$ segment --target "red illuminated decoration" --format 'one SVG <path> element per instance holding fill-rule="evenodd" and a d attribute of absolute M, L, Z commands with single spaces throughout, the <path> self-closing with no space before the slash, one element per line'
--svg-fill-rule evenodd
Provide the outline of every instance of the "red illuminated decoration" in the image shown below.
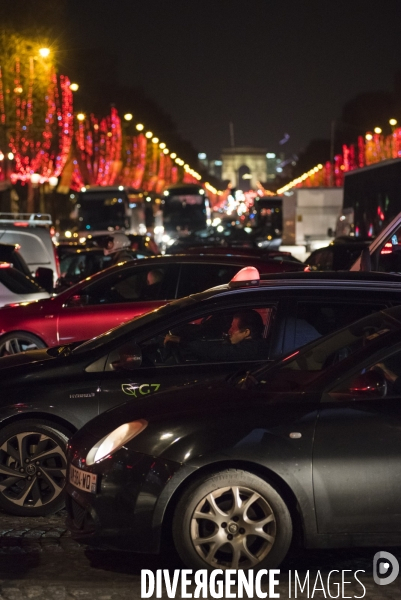
<path fill-rule="evenodd" d="M 86 185 L 108 186 L 115 184 L 121 169 L 121 159 L 122 139 L 121 122 L 117 110 L 113 107 L 109 116 L 105 117 L 100 121 L 93 115 L 79 122 L 75 134 L 75 164 L 72 187 L 77 190 Z"/>
<path fill-rule="evenodd" d="M 62 75 L 58 77 L 53 67 L 49 66 L 46 74 L 47 84 L 44 99 L 34 95 L 34 87 L 36 76 L 34 58 L 30 57 L 26 64 L 22 64 L 17 56 L 15 62 L 13 90 L 5 89 L 4 73 L 0 68 L 0 121 L 7 132 L 7 140 L 0 149 L 3 158 L 11 152 L 13 162 L 8 171 L 1 164 L 0 179 L 10 178 L 14 184 L 17 180 L 29 181 L 33 173 L 40 175 L 39 183 L 48 181 L 50 177 L 59 177 L 66 163 L 72 140 L 73 109 L 69 78 Z M 7 92 L 7 106 L 5 97 Z M 42 72 L 42 85 L 44 80 Z"/>

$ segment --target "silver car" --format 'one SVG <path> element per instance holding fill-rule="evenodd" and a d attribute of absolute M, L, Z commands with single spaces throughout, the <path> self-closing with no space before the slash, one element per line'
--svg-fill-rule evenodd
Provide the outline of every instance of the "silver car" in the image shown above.
<path fill-rule="evenodd" d="M 0 262 L 0 307 L 10 304 L 17 304 L 39 300 L 45 298 L 49 298 L 50 294 L 43 289 L 34 281 L 13 267 L 10 263 Z"/>

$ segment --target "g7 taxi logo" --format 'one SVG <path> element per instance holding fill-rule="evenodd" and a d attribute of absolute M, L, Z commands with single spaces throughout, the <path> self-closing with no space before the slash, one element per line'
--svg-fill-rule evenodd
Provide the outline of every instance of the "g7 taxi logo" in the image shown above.
<path fill-rule="evenodd" d="M 161 384 L 149 384 L 145 383 L 140 385 L 133 383 L 128 384 L 122 384 L 121 386 L 122 390 L 125 394 L 133 396 L 137 398 L 137 391 L 141 395 L 146 395 L 153 392 L 157 392 Z"/>

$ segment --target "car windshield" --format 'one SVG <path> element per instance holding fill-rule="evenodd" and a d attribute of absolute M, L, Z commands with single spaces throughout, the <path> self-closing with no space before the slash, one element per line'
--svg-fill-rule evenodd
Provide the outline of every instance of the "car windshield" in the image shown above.
<path fill-rule="evenodd" d="M 271 364 L 253 372 L 251 376 L 254 384 L 277 384 L 280 388 L 280 382 L 288 384 L 289 379 L 305 383 L 326 369 L 344 360 L 356 352 L 365 348 L 377 341 L 386 338 L 393 332 L 401 329 L 401 311 L 400 307 L 373 314 L 331 335 L 316 341 L 284 358 L 278 366 L 272 367 L 277 370 L 267 376 L 267 372 L 272 370 Z M 241 386 L 241 380 L 237 383 Z"/>
<path fill-rule="evenodd" d="M 131 332 L 144 326 L 156 320 L 161 319 L 174 312 L 178 312 L 189 305 L 194 304 L 207 298 L 214 295 L 216 291 L 210 290 L 183 298 L 172 302 L 166 305 L 152 311 L 136 317 L 129 321 L 121 324 L 114 328 L 81 344 L 72 351 L 73 354 L 78 354 L 96 349 L 104 344 L 119 338 L 126 333 Z M 219 289 L 224 288 L 225 290 L 226 286 L 219 286 Z"/>

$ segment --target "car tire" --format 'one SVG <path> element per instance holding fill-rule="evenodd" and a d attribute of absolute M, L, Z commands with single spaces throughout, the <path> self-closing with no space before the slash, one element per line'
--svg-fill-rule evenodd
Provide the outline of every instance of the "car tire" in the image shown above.
<path fill-rule="evenodd" d="M 63 508 L 65 499 L 64 492 L 66 476 L 66 447 L 68 439 L 68 432 L 57 430 L 52 422 L 33 420 L 24 420 L 9 425 L 0 430 L 0 507 L 10 514 L 22 516 L 44 516 L 54 513 Z"/>
<path fill-rule="evenodd" d="M 15 332 L 6 334 L 0 337 L 0 357 L 18 353 L 28 350 L 47 348 L 46 344 L 39 338 L 33 334 L 21 331 L 22 332 Z"/>
<path fill-rule="evenodd" d="M 229 469 L 210 476 L 204 481 L 197 481 L 186 490 L 179 501 L 174 513 L 172 530 L 175 546 L 183 562 L 193 569 L 267 569 L 277 567 L 285 557 L 290 547 L 292 536 L 292 521 L 287 505 L 277 491 L 268 483 L 252 473 L 240 470 Z"/>

